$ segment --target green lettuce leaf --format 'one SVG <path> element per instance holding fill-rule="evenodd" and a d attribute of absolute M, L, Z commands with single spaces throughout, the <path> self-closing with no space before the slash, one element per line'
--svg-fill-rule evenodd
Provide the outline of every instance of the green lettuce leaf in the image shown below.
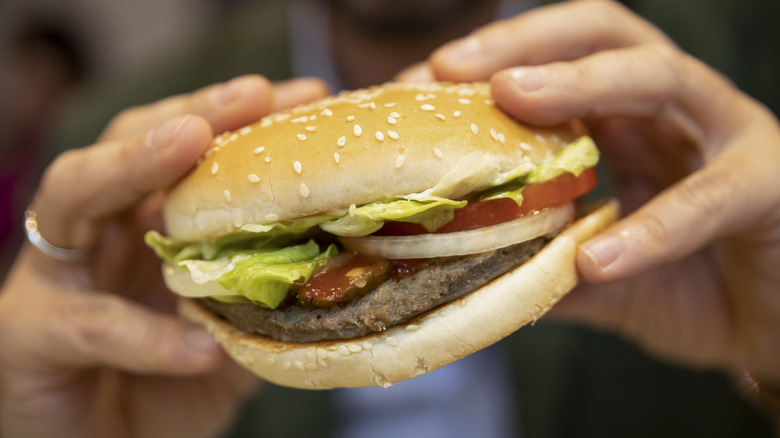
<path fill-rule="evenodd" d="M 490 200 L 506 198 L 514 200 L 518 206 L 523 204 L 523 189 L 531 184 L 545 182 L 556 178 L 566 172 L 579 176 L 584 170 L 596 165 L 599 158 L 599 153 L 594 142 L 588 137 L 582 137 L 569 144 L 550 159 L 538 165 L 533 171 L 524 173 L 518 178 L 488 191 L 478 199 L 482 202 Z"/>
<path fill-rule="evenodd" d="M 324 251 L 320 253 L 318 244 L 312 240 L 305 244 L 283 248 L 272 252 L 248 254 L 236 262 L 233 269 L 221 275 L 218 280 L 221 285 L 227 289 L 234 290 L 239 295 L 243 296 L 256 303 L 271 308 L 275 308 L 286 298 L 289 287 L 295 284 L 305 284 L 317 268 L 324 266 L 328 258 L 334 255 L 338 252 L 336 245 L 331 245 Z"/>
<path fill-rule="evenodd" d="M 453 210 L 465 206 L 467 201 L 455 201 L 438 197 L 429 197 L 425 199 L 408 199 L 404 198 L 383 202 L 376 202 L 351 209 L 349 213 L 341 218 L 325 222 L 319 224 L 320 228 L 332 234 L 343 236 L 361 236 L 370 234 L 381 228 L 385 220 L 401 221 L 419 223 L 430 232 L 450 221 L 453 216 Z"/>
<path fill-rule="evenodd" d="M 330 245 L 326 250 L 321 252 L 318 244 L 311 239 L 307 243 L 279 248 L 267 248 L 260 250 L 245 250 L 235 252 L 232 256 L 219 258 L 212 260 L 187 260 L 180 262 L 179 266 L 187 269 L 195 283 L 202 284 L 211 281 L 216 281 L 224 288 L 259 305 L 270 308 L 275 308 L 284 300 L 291 285 L 306 283 L 316 269 L 324 265 L 329 257 L 338 253 L 336 245 Z M 219 296 L 224 300 L 235 301 L 232 295 Z"/>
<path fill-rule="evenodd" d="M 569 144 L 555 155 L 551 160 L 539 164 L 534 171 L 529 174 L 524 180 L 525 185 L 539 183 L 551 180 L 559 176 L 565 172 L 578 176 L 586 169 L 596 165 L 599 158 L 599 153 L 593 140 L 589 137 L 583 136 Z"/>

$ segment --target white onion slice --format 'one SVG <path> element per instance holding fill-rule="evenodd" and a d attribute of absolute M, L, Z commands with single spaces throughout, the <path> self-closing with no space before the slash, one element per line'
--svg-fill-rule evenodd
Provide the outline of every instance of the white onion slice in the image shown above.
<path fill-rule="evenodd" d="M 479 253 L 497 249 L 530 240 L 557 230 L 573 219 L 575 211 L 573 202 L 562 206 L 548 209 L 530 214 L 508 222 L 472 230 L 449 233 L 406 236 L 381 236 L 339 237 L 340 242 L 349 250 L 390 259 L 426 258 L 463 255 Z"/>
<path fill-rule="evenodd" d="M 164 263 L 163 266 L 163 277 L 168 288 L 182 296 L 191 297 L 225 296 L 238 295 L 235 291 L 226 289 L 215 280 L 208 280 L 197 284 L 193 279 L 191 273 L 183 269 Z"/>

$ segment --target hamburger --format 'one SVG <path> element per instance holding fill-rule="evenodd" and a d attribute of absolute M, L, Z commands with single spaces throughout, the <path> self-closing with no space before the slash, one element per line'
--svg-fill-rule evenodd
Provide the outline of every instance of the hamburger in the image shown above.
<path fill-rule="evenodd" d="M 541 316 L 578 282 L 574 260 L 577 245 L 615 219 L 618 207 L 609 201 L 585 214 L 576 200 L 596 185 L 597 148 L 576 122 L 549 128 L 523 126 L 495 106 L 486 83 L 460 84 L 447 83 L 389 84 L 348 92 L 267 116 L 252 125 L 217 136 L 194 170 L 169 191 L 163 211 L 166 236 L 151 230 L 145 239 L 163 260 L 163 276 L 169 288 L 182 296 L 180 313 L 206 326 L 233 359 L 266 380 L 290 387 L 317 389 L 340 387 L 388 386 L 438 368 L 488 346 Z"/>

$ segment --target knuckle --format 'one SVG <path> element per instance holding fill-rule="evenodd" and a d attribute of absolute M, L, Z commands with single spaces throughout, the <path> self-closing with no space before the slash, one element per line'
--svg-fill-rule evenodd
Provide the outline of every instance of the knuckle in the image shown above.
<path fill-rule="evenodd" d="M 653 246 L 662 247 L 667 247 L 671 241 L 671 234 L 670 229 L 666 223 L 657 215 L 651 212 L 647 212 L 642 215 L 640 222 L 640 232 L 645 241 L 653 242 Z"/>
<path fill-rule="evenodd" d="M 724 180 L 720 178 L 714 179 L 700 173 L 685 179 L 680 183 L 679 192 L 681 198 L 681 202 L 688 206 L 688 209 L 698 213 L 700 217 L 706 218 L 711 222 L 716 220 L 721 217 L 724 211 L 725 200 L 730 197 L 730 192 L 738 183 L 731 178 Z"/>
<path fill-rule="evenodd" d="M 111 339 L 117 323 L 118 316 L 122 310 L 124 305 L 121 298 L 107 295 L 91 295 L 85 299 L 71 300 L 65 300 L 57 313 L 53 323 L 48 327 L 52 332 L 50 336 L 56 339 L 64 337 L 63 341 L 85 354 L 104 348 Z"/>

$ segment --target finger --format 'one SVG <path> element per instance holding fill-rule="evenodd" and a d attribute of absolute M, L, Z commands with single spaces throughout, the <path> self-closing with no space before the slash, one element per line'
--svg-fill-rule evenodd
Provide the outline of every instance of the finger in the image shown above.
<path fill-rule="evenodd" d="M 564 3 L 534 10 L 506 20 L 499 21 L 478 30 L 466 37 L 449 43 L 435 52 L 430 59 L 432 70 L 439 80 L 464 81 L 487 80 L 495 72 L 512 66 L 544 64 L 555 61 L 571 60 L 603 50 L 650 42 L 660 42 L 672 44 L 663 34 L 647 22 L 641 19 L 616 2 L 608 1 L 579 1 Z"/>
<path fill-rule="evenodd" d="M 400 72 L 394 77 L 394 81 L 402 82 L 421 83 L 434 81 L 435 79 L 434 75 L 429 63 L 425 62 L 421 62 L 408 67 Z"/>
<path fill-rule="evenodd" d="M 271 112 L 321 97 L 327 94 L 327 86 L 320 80 L 309 78 L 296 79 L 273 85 L 264 77 L 257 75 L 248 75 L 235 78 L 227 82 L 205 87 L 192 93 L 179 95 L 167 98 L 152 104 L 135 107 L 124 111 L 115 117 L 101 136 L 101 140 L 117 139 L 137 134 L 152 128 L 164 120 L 187 114 L 195 114 L 204 117 L 212 126 L 214 131 L 218 133 L 239 128 L 254 121 Z"/>
<path fill-rule="evenodd" d="M 114 118 L 100 137 L 101 141 L 118 139 L 136 135 L 149 130 L 166 120 L 188 114 L 196 114 L 205 118 L 212 126 L 216 133 L 231 129 L 235 129 L 260 118 L 271 110 L 272 100 L 272 84 L 260 75 L 250 75 L 235 78 L 227 82 L 208 86 L 194 92 L 170 97 L 151 104 L 134 107 L 123 111 Z"/>
<path fill-rule="evenodd" d="M 625 279 L 659 265 L 675 261 L 724 236 L 741 232 L 751 234 L 750 229 L 758 229 L 765 223 L 780 223 L 780 218 L 774 206 L 780 201 L 777 194 L 776 163 L 780 162 L 780 152 L 759 153 L 758 148 L 740 145 L 726 150 L 708 164 L 655 197 L 626 218 L 614 224 L 598 236 L 581 245 L 577 258 L 577 268 L 585 279 L 594 282 L 609 282 Z M 780 135 L 775 129 L 777 139 Z"/>
<path fill-rule="evenodd" d="M 51 319 L 42 323 L 44 328 L 38 339 L 33 338 L 41 355 L 49 355 L 48 363 L 62 367 L 82 367 L 100 365 L 108 365 L 132 372 L 178 374 L 183 375 L 204 372 L 215 368 L 225 360 L 226 356 L 212 336 L 204 328 L 183 321 L 174 316 L 156 313 L 114 295 L 73 292 L 56 301 L 59 306 L 46 313 Z"/>
<path fill-rule="evenodd" d="M 328 85 L 320 79 L 303 77 L 276 83 L 274 85 L 274 96 L 271 108 L 272 112 L 278 111 L 309 102 L 313 100 L 326 97 L 330 91 Z"/>
<path fill-rule="evenodd" d="M 533 124 L 556 124 L 575 118 L 599 118 L 612 116 L 646 118 L 700 145 L 721 146 L 723 142 L 713 140 L 727 137 L 745 123 L 744 111 L 735 111 L 735 105 L 744 105 L 745 99 L 728 81 L 695 59 L 665 45 L 647 44 L 630 48 L 605 51 L 570 62 L 559 62 L 533 67 L 516 67 L 499 72 L 490 79 L 495 102 L 503 109 L 517 118 Z M 702 155 L 711 157 L 717 150 L 713 148 Z"/>
<path fill-rule="evenodd" d="M 185 116 L 174 118 L 154 129 L 126 140 L 118 140 L 66 152 L 53 162 L 46 171 L 33 206 L 38 211 L 38 225 L 42 235 L 54 245 L 66 248 L 86 248 L 93 244 L 99 231 L 95 224 L 107 216 L 133 205 L 154 191 L 168 187 L 180 178 L 193 166 L 209 145 L 213 134 L 207 121 L 197 116 Z"/>
<path fill-rule="evenodd" d="M 30 248 L 24 248 L 16 265 L 9 275 L 7 292 L 2 295 L 3 306 L 0 311 L 0 335 L 4 348 L 0 353 L 2 361 L 13 362 L 25 369 L 43 371 L 65 367 L 84 367 L 109 364 L 128 371 L 185 374 L 195 373 L 215 368 L 226 359 L 224 353 L 209 334 L 199 327 L 171 315 L 158 313 L 114 295 L 97 292 L 85 292 L 78 289 L 79 275 L 71 266 L 61 266 L 40 260 Z"/>

